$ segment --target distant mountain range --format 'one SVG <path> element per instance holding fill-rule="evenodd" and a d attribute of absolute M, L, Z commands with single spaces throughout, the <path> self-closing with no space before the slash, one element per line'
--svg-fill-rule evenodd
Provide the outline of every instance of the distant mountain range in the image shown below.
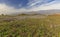
<path fill-rule="evenodd" d="M 53 14 L 60 13 L 60 10 L 53 9 L 51 10 L 43 10 L 37 11 L 37 13 L 44 14 Z"/>
<path fill-rule="evenodd" d="M 37 11 L 25 12 L 17 12 L 10 14 L 7 15 L 13 15 L 24 14 L 44 14 L 49 15 L 50 14 L 54 14 L 58 13 L 59 15 L 60 11 L 60 10 L 52 9 L 54 10 L 43 10 Z"/>
<path fill-rule="evenodd" d="M 53 14 L 60 13 L 60 10 L 52 9 L 54 10 L 44 10 L 36 11 L 28 12 L 24 12 L 22 13 L 29 14 Z"/>

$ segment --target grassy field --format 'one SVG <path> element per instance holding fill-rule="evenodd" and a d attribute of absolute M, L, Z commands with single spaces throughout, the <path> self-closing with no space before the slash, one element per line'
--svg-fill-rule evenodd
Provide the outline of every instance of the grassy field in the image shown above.
<path fill-rule="evenodd" d="M 2 15 L 4 16 L 0 16 L 0 37 L 60 37 L 60 15 L 51 15 L 47 16 L 41 15 L 33 15 L 31 16 L 32 15 L 27 16 L 29 15 L 19 16 L 21 15 L 17 16 L 6 16 Z"/>

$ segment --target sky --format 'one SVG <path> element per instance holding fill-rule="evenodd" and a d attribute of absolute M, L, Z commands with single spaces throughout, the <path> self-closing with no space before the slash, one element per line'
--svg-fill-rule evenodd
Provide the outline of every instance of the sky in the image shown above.
<path fill-rule="evenodd" d="M 27 12 L 34 11 L 47 10 L 56 9 L 60 9 L 60 0 L 0 0 L 0 14 L 7 14 L 18 13 Z"/>

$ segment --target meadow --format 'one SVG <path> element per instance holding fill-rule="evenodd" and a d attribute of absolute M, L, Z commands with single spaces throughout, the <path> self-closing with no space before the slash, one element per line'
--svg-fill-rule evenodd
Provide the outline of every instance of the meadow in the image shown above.
<path fill-rule="evenodd" d="M 47 15 L 49 16 L 41 15 L 23 15 L 13 16 L 9 16 L 5 15 L 7 16 L 1 15 L 0 18 L 0 37 L 60 37 L 60 15 Z"/>

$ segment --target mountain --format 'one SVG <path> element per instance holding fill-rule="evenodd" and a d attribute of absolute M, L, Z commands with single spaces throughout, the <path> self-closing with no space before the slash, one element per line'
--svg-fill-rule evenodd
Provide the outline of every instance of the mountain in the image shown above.
<path fill-rule="evenodd" d="M 24 12 L 24 14 L 53 14 L 60 13 L 60 10 L 52 9 L 54 10 L 44 10 L 36 11 L 28 12 Z"/>
<path fill-rule="evenodd" d="M 52 9 L 54 10 L 43 10 L 37 11 L 38 13 L 45 14 L 53 14 L 60 13 L 60 10 Z"/>
<path fill-rule="evenodd" d="M 43 14 L 47 15 L 54 14 L 59 14 L 60 12 L 60 10 L 52 9 L 54 10 L 43 10 L 37 11 L 25 12 L 20 12 L 16 13 L 18 12 L 13 13 L 13 15 L 24 14 Z"/>

